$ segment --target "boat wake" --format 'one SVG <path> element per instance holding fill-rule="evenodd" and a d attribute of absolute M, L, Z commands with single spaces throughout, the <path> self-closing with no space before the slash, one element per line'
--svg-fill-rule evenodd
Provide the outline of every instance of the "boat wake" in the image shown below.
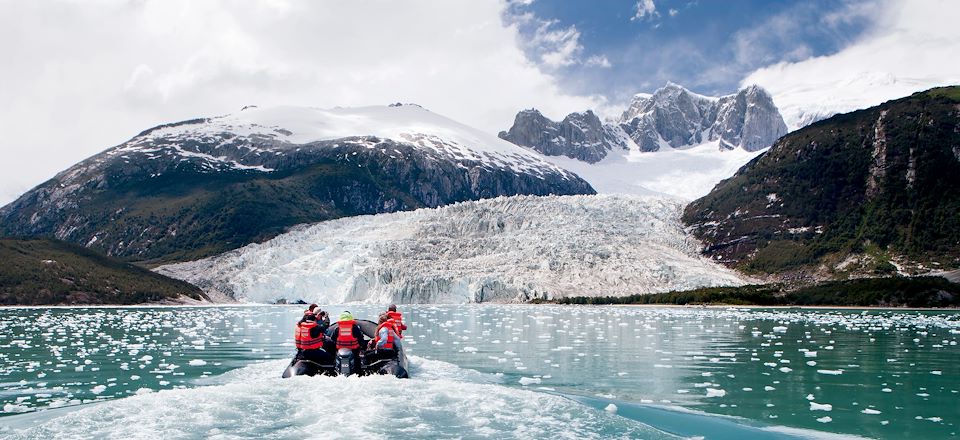
<path fill-rule="evenodd" d="M 253 364 L 198 383 L 196 388 L 165 390 L 60 411 L 54 410 L 4 418 L 9 424 L 4 435 L 9 438 L 234 438 L 286 438 L 335 434 L 339 437 L 376 438 L 432 438 L 456 436 L 471 438 L 566 438 L 574 439 L 620 437 L 654 439 L 678 438 L 639 422 L 587 406 L 562 396 L 508 387 L 500 383 L 497 376 L 460 368 L 448 363 L 411 356 L 411 380 L 382 376 L 356 377 L 297 377 L 282 380 L 276 374 L 289 361 L 279 360 Z"/>

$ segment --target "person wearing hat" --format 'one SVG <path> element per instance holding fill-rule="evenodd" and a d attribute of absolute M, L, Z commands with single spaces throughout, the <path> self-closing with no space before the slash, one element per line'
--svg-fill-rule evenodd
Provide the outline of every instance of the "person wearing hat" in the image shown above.
<path fill-rule="evenodd" d="M 345 311 L 340 314 L 338 321 L 331 337 L 336 343 L 337 350 L 344 348 L 349 349 L 353 351 L 355 364 L 354 371 L 360 371 L 360 359 L 361 347 L 366 347 L 367 343 L 365 340 L 363 332 L 349 311 Z"/>
<path fill-rule="evenodd" d="M 297 352 L 291 365 L 298 360 L 308 360 L 316 362 L 320 362 L 324 357 L 323 347 L 325 340 L 325 335 L 322 328 L 319 326 L 313 313 L 305 313 L 302 319 L 296 324 L 295 335 L 295 344 Z"/>

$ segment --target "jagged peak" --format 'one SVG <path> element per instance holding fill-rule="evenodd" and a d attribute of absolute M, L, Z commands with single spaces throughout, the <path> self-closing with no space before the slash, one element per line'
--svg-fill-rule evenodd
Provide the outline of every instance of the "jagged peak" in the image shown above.
<path fill-rule="evenodd" d="M 738 90 L 737 94 L 742 94 L 758 96 L 772 100 L 772 96 L 767 90 L 760 86 L 756 84 L 752 84 Z"/>

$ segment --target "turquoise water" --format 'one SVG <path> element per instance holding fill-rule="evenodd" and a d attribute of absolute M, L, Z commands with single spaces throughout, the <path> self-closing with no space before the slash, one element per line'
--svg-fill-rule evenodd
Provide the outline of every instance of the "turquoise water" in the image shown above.
<path fill-rule="evenodd" d="M 414 379 L 403 381 L 390 378 L 278 378 L 292 351 L 292 327 L 302 310 L 290 306 L 130 308 L 19 308 L 0 311 L 0 433 L 17 438 L 65 437 L 290 438 L 321 431 L 375 438 L 397 435 L 408 438 L 686 438 L 813 438 L 837 435 L 879 438 L 952 438 L 960 417 L 960 313 L 934 312 L 465 305 L 461 306 L 405 306 L 406 338 Z M 348 308 L 359 316 L 374 316 L 380 307 L 353 304 Z M 338 313 L 344 306 L 325 307 Z"/>

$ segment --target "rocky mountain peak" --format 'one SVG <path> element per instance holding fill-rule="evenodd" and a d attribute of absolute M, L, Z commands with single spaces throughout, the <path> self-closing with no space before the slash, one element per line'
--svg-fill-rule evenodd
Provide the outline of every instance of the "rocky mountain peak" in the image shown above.
<path fill-rule="evenodd" d="M 604 124 L 592 110 L 571 113 L 558 123 L 547 118 L 534 109 L 519 111 L 510 130 L 500 132 L 499 137 L 518 145 L 530 148 L 547 156 L 565 156 L 594 164 L 605 157 L 610 148 L 627 149 L 627 143 L 625 136 L 617 127 Z"/>
<path fill-rule="evenodd" d="M 521 111 L 510 130 L 500 133 L 501 138 L 550 156 L 566 156 L 592 163 L 602 160 L 609 151 L 620 149 L 636 149 L 643 152 L 651 152 L 671 148 L 682 148 L 716 140 L 721 149 L 741 148 L 747 151 L 757 151 L 767 147 L 787 132 L 786 126 L 769 93 L 758 86 L 748 86 L 734 94 L 721 97 L 710 97 L 695 93 L 676 83 L 669 82 L 651 94 L 636 94 L 628 107 L 616 121 L 602 123 L 592 111 L 573 113 L 560 122 L 554 122 L 534 110 Z"/>

